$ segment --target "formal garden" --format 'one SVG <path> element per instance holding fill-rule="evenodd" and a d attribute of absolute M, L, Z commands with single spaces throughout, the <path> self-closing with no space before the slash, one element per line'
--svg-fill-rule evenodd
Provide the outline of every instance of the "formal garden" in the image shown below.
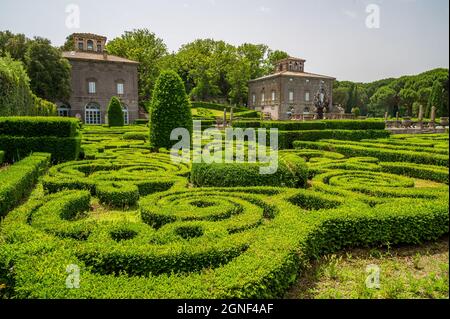
<path fill-rule="evenodd" d="M 392 135 L 384 129 L 384 120 L 291 122 L 282 122 L 239 119 L 232 124 L 236 127 L 279 128 L 279 169 L 275 175 L 263 178 L 256 170 L 260 164 L 174 163 L 167 148 L 155 148 L 155 138 L 164 144 L 155 132 L 168 129 L 164 125 L 144 124 L 125 126 L 82 126 L 77 119 L 46 117 L 0 117 L 0 159 L 4 163 L 0 170 L 0 214 L 2 218 L 0 232 L 0 296 L 4 298 L 289 298 L 310 261 L 351 248 L 393 247 L 408 244 L 417 246 L 443 238 L 449 231 L 448 196 L 448 134 Z M 68 286 L 68 276 L 76 269 L 80 277 L 74 287 Z M 165 98 L 165 106 L 173 104 L 173 99 L 161 93 L 160 98 Z M 448 262 L 444 281 L 448 292 Z M 205 121 L 202 130 L 214 124 Z M 187 100 L 181 93 L 181 105 Z M 161 109 L 154 101 L 153 110 Z"/>

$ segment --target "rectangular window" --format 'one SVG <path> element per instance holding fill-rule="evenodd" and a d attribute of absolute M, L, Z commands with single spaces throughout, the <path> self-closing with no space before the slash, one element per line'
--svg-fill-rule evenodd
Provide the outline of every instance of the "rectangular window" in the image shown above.
<path fill-rule="evenodd" d="M 263 92 L 261 96 L 261 101 L 264 102 L 265 100 L 265 93 Z"/>
<path fill-rule="evenodd" d="M 119 95 L 123 95 L 124 93 L 124 84 L 122 83 L 117 83 L 117 94 Z"/>
<path fill-rule="evenodd" d="M 78 42 L 78 49 L 80 50 L 84 50 L 84 46 L 83 42 Z"/>
<path fill-rule="evenodd" d="M 252 103 L 255 104 L 256 102 L 256 96 L 254 93 L 252 96 Z"/>
<path fill-rule="evenodd" d="M 274 91 L 272 91 L 272 101 L 275 101 L 276 97 L 276 92 Z"/>
<path fill-rule="evenodd" d="M 90 94 L 95 94 L 96 92 L 96 82 L 91 81 L 90 83 L 89 81 L 88 92 Z"/>
<path fill-rule="evenodd" d="M 309 102 L 310 100 L 310 92 L 305 92 L 305 101 Z"/>
<path fill-rule="evenodd" d="M 294 101 L 294 93 L 291 89 L 291 91 L 289 91 L 289 101 L 292 102 Z"/>

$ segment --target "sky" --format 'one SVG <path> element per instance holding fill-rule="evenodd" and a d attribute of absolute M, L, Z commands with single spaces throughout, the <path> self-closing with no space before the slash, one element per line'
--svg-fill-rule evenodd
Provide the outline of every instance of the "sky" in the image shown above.
<path fill-rule="evenodd" d="M 449 68 L 449 0 L 443 0 L 164 0 L 0 0 L 0 30 L 9 30 L 15 33 L 24 33 L 27 37 L 40 36 L 50 39 L 54 45 L 62 45 L 67 35 L 76 32 L 86 32 L 104 35 L 111 39 L 135 28 L 147 28 L 163 40 L 170 51 L 177 51 L 181 45 L 200 38 L 211 38 L 237 45 L 244 43 L 267 44 L 271 49 L 287 51 L 291 56 L 306 58 L 305 71 L 333 76 L 340 80 L 368 82 L 385 78 L 419 73 L 438 67 Z M 73 17 L 79 9 L 79 20 Z"/>

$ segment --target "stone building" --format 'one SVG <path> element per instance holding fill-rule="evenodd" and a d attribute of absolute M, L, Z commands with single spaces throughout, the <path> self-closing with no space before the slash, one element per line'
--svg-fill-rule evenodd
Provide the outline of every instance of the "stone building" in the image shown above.
<path fill-rule="evenodd" d="M 73 41 L 73 51 L 63 52 L 63 57 L 68 59 L 72 67 L 71 76 L 71 86 L 72 92 L 68 103 L 57 103 L 59 116 L 71 116 L 79 118 L 86 124 L 105 124 L 107 120 L 107 108 L 111 97 L 116 96 L 120 98 L 123 106 L 125 124 L 131 123 L 139 117 L 138 94 L 138 62 L 108 54 L 105 48 L 107 38 L 93 34 L 75 33 L 70 37 Z"/>
<path fill-rule="evenodd" d="M 249 95 L 248 104 L 249 108 L 262 112 L 269 116 L 273 120 L 286 120 L 298 115 L 311 115 L 315 113 L 314 99 L 321 86 L 325 90 L 330 106 L 332 106 L 332 95 L 333 85 L 335 78 L 327 76 L 305 72 L 305 60 L 291 57 L 278 62 L 273 74 L 249 81 Z"/>

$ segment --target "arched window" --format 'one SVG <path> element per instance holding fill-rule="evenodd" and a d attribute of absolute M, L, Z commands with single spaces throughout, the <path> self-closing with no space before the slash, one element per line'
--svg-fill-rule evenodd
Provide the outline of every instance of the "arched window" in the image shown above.
<path fill-rule="evenodd" d="M 128 107 L 124 104 L 122 104 L 122 109 L 124 117 L 124 124 L 128 125 L 129 123 L 129 116 Z"/>
<path fill-rule="evenodd" d="M 89 51 L 93 51 L 94 49 L 94 42 L 92 40 L 88 40 L 87 43 L 87 50 Z"/>
<path fill-rule="evenodd" d="M 70 115 L 70 105 L 62 105 L 57 108 L 58 113 L 58 116 L 65 117 L 69 117 Z"/>
<path fill-rule="evenodd" d="M 97 125 L 101 124 L 101 113 L 99 104 L 92 102 L 91 102 L 86 105 L 85 110 L 85 123 L 88 124 L 97 124 Z"/>

